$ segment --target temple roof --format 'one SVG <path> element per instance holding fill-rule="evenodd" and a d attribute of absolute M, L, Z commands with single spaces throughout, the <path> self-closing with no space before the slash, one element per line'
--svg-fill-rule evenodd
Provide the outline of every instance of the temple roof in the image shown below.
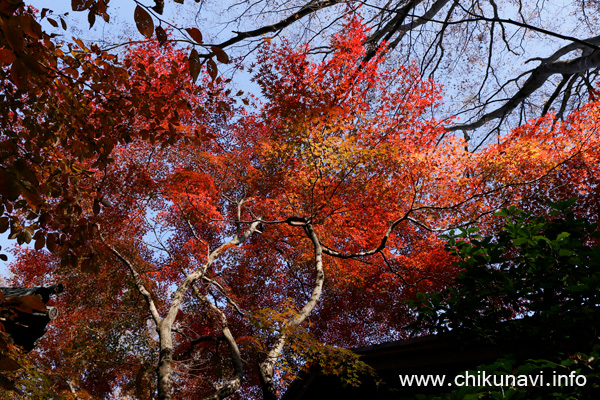
<path fill-rule="evenodd" d="M 23 347 L 26 352 L 32 350 L 37 339 L 44 335 L 48 323 L 57 317 L 58 310 L 55 306 L 46 306 L 47 312 L 34 311 L 33 314 L 16 310 L 16 316 L 3 321 L 1 324 L 6 332 L 11 336 L 15 344 Z M 5 298 L 14 297 L 21 297 L 35 295 L 40 295 L 44 304 L 47 304 L 51 295 L 58 294 L 62 292 L 64 288 L 62 284 L 56 284 L 46 287 L 0 287 L 0 290 Z"/>
<path fill-rule="evenodd" d="M 1 291 L 5 298 L 10 297 L 19 297 L 38 294 L 41 295 L 43 302 L 48 303 L 50 295 L 57 294 L 61 293 L 64 289 L 62 284 L 56 284 L 46 287 L 0 287 L 0 291 Z"/>

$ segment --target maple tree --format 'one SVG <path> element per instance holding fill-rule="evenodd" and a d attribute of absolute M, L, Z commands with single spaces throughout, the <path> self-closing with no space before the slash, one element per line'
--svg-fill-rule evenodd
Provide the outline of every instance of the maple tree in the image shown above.
<path fill-rule="evenodd" d="M 83 256 L 84 269 L 98 269 L 94 279 L 102 279 L 104 265 L 117 263 L 133 276 L 135 285 L 146 301 L 157 328 L 159 344 L 158 398 L 171 397 L 173 343 L 173 329 L 176 316 L 180 324 L 191 324 L 195 331 L 217 331 L 228 342 L 235 373 L 229 383 L 218 389 L 216 397 L 224 397 L 239 388 L 241 381 L 241 361 L 238 347 L 227 325 L 228 318 L 237 318 L 236 327 L 247 330 L 258 362 L 265 391 L 274 397 L 273 369 L 279 356 L 318 302 L 324 281 L 321 241 L 311 219 L 331 220 L 332 215 L 343 215 L 349 193 L 363 185 L 364 176 L 376 174 L 375 167 L 393 148 L 383 143 L 379 133 L 408 136 L 420 130 L 423 136 L 416 139 L 432 148 L 439 131 L 433 122 L 419 121 L 419 117 L 438 95 L 433 83 L 419 80 L 412 69 L 397 71 L 404 76 L 404 85 L 415 89 L 409 97 L 405 87 L 390 95 L 372 111 L 365 96 L 369 91 L 382 89 L 383 85 L 376 61 L 362 66 L 355 61 L 356 52 L 362 51 L 359 40 L 364 33 L 356 22 L 351 28 L 357 32 L 349 41 L 336 38 L 340 56 L 320 65 L 308 63 L 306 54 L 285 48 L 273 56 L 265 49 L 261 82 L 267 95 L 273 97 L 263 119 L 253 115 L 245 116 L 218 136 L 219 125 L 212 125 L 210 134 L 216 140 L 204 143 L 178 143 L 166 148 L 139 140 L 115 149 L 111 156 L 117 161 L 96 174 L 95 181 L 102 181 L 101 196 L 114 205 L 97 217 L 97 249 Z M 304 291 L 282 284 L 277 293 L 266 294 L 257 285 L 289 273 L 287 263 L 300 264 L 291 275 L 313 287 L 311 296 L 304 306 Z M 143 249 L 146 234 L 162 230 L 169 232 L 168 242 L 155 244 L 173 257 L 162 259 L 150 248 Z M 390 115 L 388 124 L 361 137 L 353 130 L 371 125 L 379 112 Z M 40 272 L 41 264 L 24 255 L 18 268 L 32 268 L 28 275 L 24 269 L 17 275 L 27 280 Z M 249 270 L 266 247 L 274 251 L 274 261 L 261 260 L 267 269 L 256 275 Z M 331 152 L 331 139 L 342 145 L 339 138 L 347 133 L 354 134 L 354 144 L 348 136 L 349 149 L 337 155 Z M 322 136 L 324 126 L 333 116 L 340 121 L 324 137 L 302 138 L 305 128 Z M 226 314 L 205 298 L 210 294 L 237 305 Z M 370 246 L 374 235 L 356 226 L 356 246 Z M 366 170 L 355 176 L 357 145 L 365 149 Z M 238 255 L 225 258 L 221 253 L 244 242 L 249 242 Z M 283 180 L 283 166 L 298 169 L 294 180 Z M 190 131 L 198 122 L 198 115 L 189 114 L 184 130 Z M 380 203 L 375 192 L 360 200 L 373 207 Z M 393 181 L 387 178 L 386 190 L 390 196 L 400 196 Z M 111 288 L 122 291 L 123 276 L 110 278 Z M 194 315 L 215 314 L 216 321 L 195 321 Z M 193 288 L 200 301 L 183 297 L 195 282 L 199 287 Z M 321 195 L 338 200 L 338 206 L 321 210 L 328 200 Z M 339 234 L 341 226 L 335 224 L 321 234 Z M 169 286 L 179 284 L 172 301 L 168 302 Z M 332 181 L 338 181 L 339 193 L 327 193 Z M 307 68 L 306 74 L 287 71 L 300 65 Z M 283 142 L 277 133 L 289 129 L 288 139 Z M 400 104 L 407 109 L 401 114 L 391 114 Z M 272 118 L 277 118 L 282 126 L 266 125 Z M 71 266 L 63 262 L 59 271 L 72 271 Z M 271 59 L 280 70 L 267 71 Z M 381 272 L 374 269 L 372 280 L 377 281 Z M 422 163 L 424 158 L 416 153 L 414 163 Z M 222 270 L 234 265 L 231 277 Z M 140 329 L 144 329 L 145 313 L 141 313 Z M 282 80 L 267 88 L 267 82 L 274 83 L 277 74 Z M 353 123 L 357 111 L 366 115 Z M 430 237 L 427 246 L 436 247 L 435 239 Z M 297 94 L 292 93 L 290 84 L 301 89 Z M 68 287 L 70 273 L 61 278 Z M 298 314 L 292 310 L 294 302 L 300 305 Z M 302 115 L 305 121 L 294 121 L 294 115 Z M 358 270 L 351 273 L 359 273 L 360 265 L 346 262 Z M 287 93 L 290 98 L 277 98 L 278 93 Z M 347 277 L 342 277 L 340 286 L 348 285 Z M 259 229 L 265 230 L 258 240 L 255 236 Z M 234 314 L 245 310 L 243 320 Z M 312 276 L 313 262 L 317 271 L 315 280 Z M 328 167 L 321 172 L 317 161 Z M 134 57 L 147 57 L 145 50 Z M 288 76 L 299 81 L 286 83 Z M 260 218 L 252 217 L 257 212 L 265 215 Z M 356 74 L 345 75 L 350 67 Z M 80 276 L 77 270 L 73 276 L 76 281 Z M 160 300 L 156 296 L 160 293 L 167 297 Z M 116 259 L 108 261 L 106 252 Z M 399 211 L 389 209 L 388 216 Z M 288 198 L 288 191 L 298 198 Z M 149 211 L 154 220 L 147 221 Z M 323 192 L 317 198 L 310 194 Z M 46 259 L 44 265 L 53 265 Z"/>
<path fill-rule="evenodd" d="M 309 40 L 314 52 L 330 52 L 327 39 L 334 33 L 343 32 L 343 17 L 360 10 L 370 31 L 364 42 L 366 48 L 365 59 L 372 58 L 381 44 L 387 43 L 389 63 L 416 62 L 421 73 L 449 87 L 453 97 L 441 111 L 445 115 L 462 116 L 460 123 L 447 125 L 448 129 L 462 132 L 472 150 L 488 144 L 489 139 L 502 136 L 531 118 L 551 114 L 561 119 L 597 96 L 595 88 L 599 67 L 598 4 L 588 1 L 548 1 L 540 8 L 537 3 L 520 0 L 509 1 L 391 0 L 333 0 L 276 2 L 265 0 L 236 2 L 226 6 L 221 2 L 206 0 L 197 4 L 190 2 L 157 0 L 153 2 L 128 2 L 132 6 L 127 17 L 145 37 L 155 36 L 159 40 L 173 40 L 187 43 L 193 46 L 189 56 L 199 63 L 207 62 L 215 73 L 219 59 L 225 59 L 221 50 L 246 56 L 254 50 L 264 37 L 294 36 L 298 42 Z M 99 16 L 108 21 L 113 9 L 107 0 L 97 2 L 77 0 L 70 3 L 73 10 L 87 13 L 91 27 Z M 117 47 L 121 39 L 114 37 L 103 37 Z M 186 13 L 199 17 L 193 22 L 187 22 Z M 209 26 L 220 26 L 219 33 L 213 31 Z M 167 26 L 172 28 L 171 32 L 164 31 Z"/>
<path fill-rule="evenodd" d="M 57 44 L 53 36 L 43 31 L 32 9 L 24 7 L 22 3 L 2 1 L 0 5 L 0 78 L 2 82 L 0 129 L 0 233 L 9 232 L 9 237 L 20 243 L 34 243 L 35 250 L 45 248 L 60 255 L 62 263 L 79 267 L 82 259 L 84 269 L 91 268 L 91 254 L 86 242 L 95 224 L 94 217 L 109 203 L 99 195 L 102 181 L 94 179 L 94 173 L 110 165 L 113 149 L 139 138 L 158 143 L 174 143 L 182 133 L 177 128 L 182 108 L 202 116 L 202 103 L 186 103 L 197 90 L 188 80 L 188 62 L 182 55 L 157 68 L 147 57 L 142 65 L 133 58 L 120 63 L 117 56 L 100 50 L 95 44 L 88 48 L 80 39 L 65 45 Z M 2 301 L 2 311 L 5 318 L 14 314 L 13 309 L 46 309 L 36 297 Z M 13 354 L 15 348 L 2 336 L 3 351 Z M 11 387 L 10 382 L 2 380 L 2 387 Z M 196 138 L 202 138 L 204 133 L 196 132 Z M 156 80 L 159 68 L 162 81 Z M 6 255 L 0 253 L 0 258 L 6 262 Z M 6 364 L 7 369 L 12 371 L 13 364 Z"/>
<path fill-rule="evenodd" d="M 239 391 L 244 380 L 249 388 L 261 386 L 264 398 L 273 399 L 305 362 L 318 362 L 354 383 L 358 372 L 368 369 L 349 352 L 332 346 L 348 347 L 399 337 L 410 315 L 402 301 L 420 291 L 437 291 L 451 284 L 455 270 L 435 231 L 481 219 L 507 202 L 529 202 L 533 195 L 567 196 L 575 189 L 588 196 L 588 210 L 592 207 L 597 173 L 597 104 L 593 103 L 563 124 L 546 117 L 517 129 L 499 144 L 478 153 L 467 152 L 464 144 L 426 114 L 440 98 L 440 87 L 420 77 L 415 66 L 386 70 L 380 64 L 385 47 L 365 62 L 366 28 L 355 18 L 348 21 L 345 34 L 332 37 L 333 54 L 321 63 L 310 58 L 307 47 L 298 49 L 289 44 L 264 44 L 256 76 L 264 103 L 244 111 L 227 96 L 226 82 L 216 78 L 216 70 L 160 40 L 131 48 L 123 60 L 77 40 L 66 53 L 33 23 L 15 40 L 6 34 L 4 80 L 7 92 L 2 130 L 7 150 L 2 163 L 4 224 L 21 243 L 35 239 L 35 250 L 20 250 L 13 268 L 16 284 L 63 282 L 68 290 L 58 301 L 62 311 L 35 362 L 41 363 L 38 390 L 73 392 L 80 397 L 108 397 L 116 391 L 147 399 L 156 391 L 159 398 L 224 398 Z M 135 18 L 141 33 L 151 37 L 150 23 L 140 10 Z M 2 22 L 22 26 L 32 14 L 8 14 Z M 29 55 L 34 67 L 20 68 Z"/>

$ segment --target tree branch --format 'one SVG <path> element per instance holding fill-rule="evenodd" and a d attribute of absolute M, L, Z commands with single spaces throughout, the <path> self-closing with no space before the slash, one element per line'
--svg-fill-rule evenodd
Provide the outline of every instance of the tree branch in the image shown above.
<path fill-rule="evenodd" d="M 446 128 L 449 131 L 454 131 L 461 130 L 466 131 L 473 130 L 482 126 L 486 123 L 491 120 L 505 117 L 527 98 L 538 89 L 547 81 L 549 77 L 555 74 L 572 75 L 600 66 L 600 51 L 596 50 L 590 54 L 566 61 L 555 61 L 548 63 L 544 62 L 532 71 L 529 77 L 520 89 L 499 108 L 484 115 L 471 123 L 453 125 Z"/>
<path fill-rule="evenodd" d="M 315 308 L 321 295 L 324 281 L 323 258 L 323 249 L 319 240 L 311 224 L 305 224 L 304 229 L 308 237 L 312 241 L 315 253 L 315 269 L 316 275 L 313 290 L 309 299 L 302 309 L 292 318 L 288 322 L 288 326 L 292 329 L 297 327 L 305 321 L 308 316 Z M 282 351 L 287 339 L 287 334 L 285 331 L 280 334 L 267 354 L 266 358 L 259 364 L 259 372 L 264 400 L 273 400 L 277 399 L 276 393 L 273 380 L 273 372 L 274 366 Z"/>
<path fill-rule="evenodd" d="M 156 306 L 152 298 L 151 294 L 144 284 L 139 274 L 134 267 L 132 263 L 123 256 L 111 245 L 106 242 L 102 234 L 99 229 L 99 235 L 102 242 L 129 270 L 133 278 L 135 285 L 139 292 L 144 298 L 148 306 L 150 312 L 158 330 L 162 321 Z"/>
<path fill-rule="evenodd" d="M 344 0 L 327 0 L 323 1 L 311 1 L 296 12 L 284 19 L 274 24 L 265 26 L 254 30 L 243 32 L 233 32 L 237 35 L 228 40 L 217 45 L 222 49 L 230 46 L 249 38 L 261 36 L 265 34 L 281 30 L 287 27 L 306 16 L 311 14 L 319 10 L 333 6 L 345 2 Z"/>

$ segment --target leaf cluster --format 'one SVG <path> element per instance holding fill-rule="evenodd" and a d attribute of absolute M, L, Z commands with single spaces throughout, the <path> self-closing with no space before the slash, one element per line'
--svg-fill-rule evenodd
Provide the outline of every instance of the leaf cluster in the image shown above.
<path fill-rule="evenodd" d="M 549 377 L 551 372 L 568 375 L 571 371 L 586 375 L 588 382 L 584 388 L 572 387 L 559 393 L 557 388 L 511 388 L 500 397 L 500 392 L 489 388 L 465 388 L 447 398 L 480 398 L 486 393 L 491 398 L 534 398 L 551 393 L 554 398 L 587 398 L 599 385 L 598 352 L 600 348 L 597 329 L 600 318 L 600 297 L 597 288 L 600 283 L 600 248 L 598 244 L 599 232 L 596 224 L 585 218 L 577 218 L 571 209 L 576 199 L 549 204 L 549 216 L 536 216 L 511 206 L 496 213 L 496 217 L 504 219 L 503 229 L 496 235 L 482 237 L 474 227 L 447 234 L 447 249 L 457 257 L 456 265 L 462 268 L 456 279 L 456 286 L 440 293 L 420 294 L 417 300 L 411 302 L 419 315 L 411 327 L 414 332 L 422 331 L 457 334 L 469 343 L 483 341 L 494 344 L 507 355 L 492 365 L 477 369 L 499 373 L 537 374 L 545 371 Z"/>

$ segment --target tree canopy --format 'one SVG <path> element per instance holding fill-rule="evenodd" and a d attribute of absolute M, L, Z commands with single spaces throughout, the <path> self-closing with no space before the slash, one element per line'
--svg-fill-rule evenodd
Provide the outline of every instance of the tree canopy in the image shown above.
<path fill-rule="evenodd" d="M 473 228 L 452 232 L 448 238 L 448 248 L 456 257 L 460 271 L 456 278 L 456 286 L 439 293 L 421 294 L 412 304 L 417 307 L 419 316 L 412 326 L 418 331 L 453 332 L 460 335 L 466 342 L 483 341 L 492 343 L 505 351 L 507 355 L 492 365 L 478 367 L 492 373 L 540 375 L 545 374 L 548 383 L 551 373 L 565 375 L 573 372 L 585 378 L 585 384 L 566 384 L 562 382 L 559 389 L 556 384 L 506 388 L 502 395 L 525 399 L 549 397 L 560 398 L 593 398 L 598 389 L 598 298 L 597 289 L 600 276 L 600 249 L 598 245 L 598 226 L 584 218 L 577 218 L 571 209 L 573 200 L 550 204 L 550 216 L 535 216 L 513 206 L 494 214 L 505 223 L 497 234 L 483 237 Z M 461 388 L 462 396 L 471 393 L 485 393 L 490 396 L 500 396 L 498 388 Z"/>
<path fill-rule="evenodd" d="M 56 301 L 62 312 L 36 351 L 25 357 L 12 347 L 1 350 L 8 359 L 23 359 L 20 373 L 29 377 L 6 385 L 40 398 L 61 394 L 83 398 L 109 398 L 118 394 L 142 398 L 225 398 L 229 396 L 276 399 L 301 369 L 315 362 L 352 384 L 369 368 L 346 348 L 406 337 L 405 326 L 415 318 L 404 301 L 421 292 L 441 292 L 453 286 L 457 270 L 438 233 L 477 223 L 490 233 L 500 227 L 490 215 L 509 204 L 540 213 L 549 212 L 547 202 L 579 197 L 576 212 L 597 224 L 600 103 L 592 99 L 575 111 L 561 115 L 546 113 L 473 150 L 465 139 L 454 134 L 453 118 L 437 117 L 443 88 L 417 64 L 394 65 L 388 61 L 399 44 L 382 36 L 384 21 L 375 29 L 369 11 L 345 4 L 341 31 L 323 39 L 326 57 L 314 52 L 316 47 L 289 39 L 263 41 L 256 52 L 253 79 L 262 92 L 249 96 L 235 90 L 216 68 L 231 61 L 226 48 L 258 34 L 238 33 L 239 42 L 206 44 L 198 27 L 163 29 L 163 3 L 136 6 L 132 18 L 144 40 L 110 51 L 78 39 L 63 44 L 40 27 L 39 19 L 59 25 L 55 16 L 4 0 L 0 3 L 2 83 L 0 117 L 0 214 L 0 231 L 34 248 L 18 248 L 11 267 L 13 285 L 65 284 L 65 293 Z M 109 20 L 107 2 L 72 1 L 72 9 Z M 301 9 L 287 24 L 326 8 L 329 4 L 315 2 Z M 405 4 L 400 26 L 411 13 L 413 2 Z M 184 34 L 188 48 L 172 40 Z M 446 2 L 434 2 L 441 11 Z"/>
<path fill-rule="evenodd" d="M 460 123 L 446 126 L 449 130 L 462 131 L 472 149 L 477 149 L 530 119 L 549 114 L 561 120 L 571 111 L 596 98 L 598 60 L 598 6 L 595 2 L 578 0 L 533 2 L 524 1 L 376 0 L 361 1 L 337 0 L 312 1 L 298 0 L 282 3 L 269 0 L 233 2 L 225 6 L 220 2 L 205 1 L 185 4 L 181 1 L 167 2 L 158 0 L 144 4 L 136 2 L 135 22 L 142 35 L 163 40 L 177 40 L 195 46 L 189 57 L 197 62 L 208 61 L 211 70 L 216 71 L 215 57 L 220 61 L 227 59 L 222 50 L 247 58 L 266 35 L 273 38 L 285 36 L 293 39 L 295 44 L 309 42 L 313 54 L 332 54 L 328 44 L 330 35 L 343 31 L 344 17 L 360 11 L 369 30 L 364 44 L 366 48 L 365 60 L 372 58 L 384 42 L 389 49 L 386 59 L 392 65 L 415 63 L 421 75 L 434 79 L 447 87 L 450 94 L 443 109 L 443 115 L 461 117 Z M 111 3 L 76 1 L 72 9 L 88 12 L 91 25 L 99 15 L 106 20 L 113 11 Z M 189 13 L 194 17 L 173 22 L 171 16 L 180 12 Z M 114 45 L 119 41 L 104 35 L 103 40 Z M 207 27 L 219 25 L 218 33 Z"/>

